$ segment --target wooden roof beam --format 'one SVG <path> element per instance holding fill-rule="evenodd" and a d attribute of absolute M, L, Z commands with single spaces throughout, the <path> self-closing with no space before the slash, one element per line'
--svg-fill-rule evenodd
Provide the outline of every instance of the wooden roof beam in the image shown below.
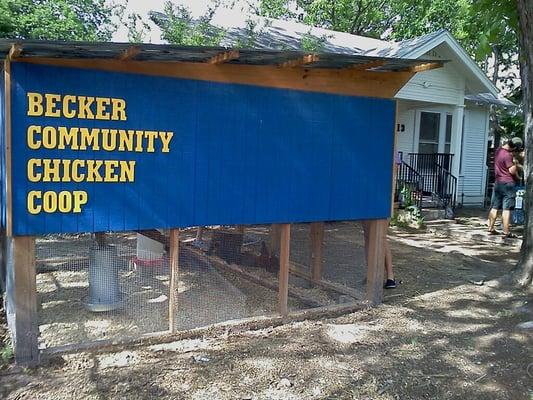
<path fill-rule="evenodd" d="M 207 61 L 208 64 L 215 65 L 221 64 L 232 60 L 238 59 L 240 56 L 240 54 L 238 50 L 232 50 L 230 51 L 225 51 L 227 52 L 220 53 L 212 57 L 208 60 Z"/>
<path fill-rule="evenodd" d="M 117 57 L 119 60 L 124 61 L 130 60 L 137 56 L 141 51 L 141 48 L 138 46 L 130 46 L 121 52 Z"/>
<path fill-rule="evenodd" d="M 431 63 L 426 63 L 414 66 L 410 68 L 409 69 L 410 72 L 420 72 L 427 71 L 433 69 L 440 68 L 443 64 L 439 62 L 429 62 Z"/>
<path fill-rule="evenodd" d="M 12 45 L 9 51 L 8 58 L 9 60 L 13 60 L 14 59 L 19 58 L 22 51 L 22 47 L 20 44 L 16 43 Z"/>
<path fill-rule="evenodd" d="M 309 54 L 297 59 L 287 61 L 280 64 L 279 66 L 285 68 L 289 68 L 301 66 L 306 65 L 317 62 L 321 59 L 320 58 L 319 56 L 315 54 Z"/>
<path fill-rule="evenodd" d="M 364 71 L 382 66 L 386 64 L 386 60 L 375 60 L 373 61 L 367 62 L 359 64 L 354 64 L 349 67 L 350 70 L 360 71 Z"/>

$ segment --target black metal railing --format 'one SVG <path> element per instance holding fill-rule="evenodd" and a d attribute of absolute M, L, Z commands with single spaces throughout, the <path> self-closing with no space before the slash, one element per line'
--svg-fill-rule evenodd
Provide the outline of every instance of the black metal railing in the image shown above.
<path fill-rule="evenodd" d="M 456 206 L 457 182 L 457 178 L 446 168 L 441 164 L 437 164 L 438 177 L 438 181 L 435 194 L 436 193 L 443 209 L 451 208 L 453 211 Z"/>
<path fill-rule="evenodd" d="M 429 154 L 419 153 L 408 153 L 408 164 L 420 174 L 423 178 L 424 184 L 423 191 L 427 194 L 431 194 L 436 193 L 440 180 L 441 171 L 444 170 L 450 171 L 454 154 L 440 153 Z"/>
<path fill-rule="evenodd" d="M 424 186 L 423 181 L 423 177 L 412 167 L 400 158 L 397 171 L 396 182 L 396 194 L 399 204 L 403 207 L 411 205 L 416 205 L 420 210 L 422 206 L 423 191 L 422 190 Z"/>

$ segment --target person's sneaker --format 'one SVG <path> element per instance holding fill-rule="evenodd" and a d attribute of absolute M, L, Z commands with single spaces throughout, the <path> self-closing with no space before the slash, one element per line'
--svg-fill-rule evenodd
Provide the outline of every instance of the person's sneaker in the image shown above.
<path fill-rule="evenodd" d="M 387 279 L 384 285 L 384 288 L 387 289 L 393 289 L 397 287 L 396 282 L 395 280 L 391 279 Z"/>

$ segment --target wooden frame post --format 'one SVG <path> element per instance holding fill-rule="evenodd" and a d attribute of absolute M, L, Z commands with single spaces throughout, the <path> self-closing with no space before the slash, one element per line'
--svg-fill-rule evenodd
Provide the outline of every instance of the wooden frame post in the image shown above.
<path fill-rule="evenodd" d="M 290 232 L 291 224 L 283 224 L 279 225 L 280 231 L 280 256 L 279 263 L 280 261 L 279 278 L 279 292 L 278 297 L 279 313 L 284 317 L 288 315 L 288 294 L 289 272 L 290 243 Z"/>
<path fill-rule="evenodd" d="M 367 236 L 369 243 L 365 244 L 368 250 L 367 259 L 368 266 L 367 279 L 367 292 L 366 297 L 369 302 L 374 305 L 381 304 L 383 297 L 383 289 L 384 267 L 385 258 L 384 249 L 384 242 L 386 239 L 386 234 L 388 222 L 385 218 L 380 220 L 375 220 L 367 221 L 368 231 L 368 235 Z"/>
<path fill-rule="evenodd" d="M 322 279 L 322 253 L 324 233 L 324 222 L 317 222 L 315 223 L 311 223 L 310 228 L 310 237 L 311 249 L 310 256 L 311 278 L 314 281 L 318 281 Z"/>
<path fill-rule="evenodd" d="M 271 241 L 270 246 L 270 255 L 278 255 L 279 253 L 280 246 L 281 230 L 281 226 L 278 224 L 272 224 L 270 230 L 270 237 Z"/>
<path fill-rule="evenodd" d="M 169 265 L 170 274 L 169 293 L 169 310 L 168 308 L 169 316 L 168 320 L 169 322 L 169 330 L 172 334 L 176 332 L 176 322 L 178 281 L 179 265 L 179 229 L 170 229 Z"/>
<path fill-rule="evenodd" d="M 39 360 L 38 338 L 39 334 L 37 312 L 36 270 L 35 265 L 35 237 L 22 236 L 18 237 L 8 238 L 7 265 L 7 315 L 8 323 L 12 333 L 14 351 L 17 364 L 30 366 L 38 364 Z"/>

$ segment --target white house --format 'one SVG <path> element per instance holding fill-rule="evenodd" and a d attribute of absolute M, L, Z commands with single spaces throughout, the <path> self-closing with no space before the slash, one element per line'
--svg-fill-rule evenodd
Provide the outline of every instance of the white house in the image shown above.
<path fill-rule="evenodd" d="M 221 11 L 216 13 L 211 23 L 224 31 L 222 45 L 234 45 L 250 37 L 250 30 L 253 26 L 254 47 L 270 48 L 305 49 L 315 46 L 321 51 L 383 57 L 437 59 L 446 61 L 445 67 L 417 73 L 398 93 L 397 136 L 397 150 L 403 153 L 403 160 L 408 163 L 415 161 L 418 154 L 450 154 L 453 156 L 440 156 L 439 160 L 453 177 L 457 202 L 466 205 L 482 205 L 485 197 L 487 170 L 486 162 L 489 126 L 489 105 L 513 106 L 511 102 L 500 96 L 498 90 L 449 32 L 442 30 L 420 37 L 399 42 L 391 42 L 317 28 L 294 22 L 253 17 L 248 19 L 228 11 Z"/>

